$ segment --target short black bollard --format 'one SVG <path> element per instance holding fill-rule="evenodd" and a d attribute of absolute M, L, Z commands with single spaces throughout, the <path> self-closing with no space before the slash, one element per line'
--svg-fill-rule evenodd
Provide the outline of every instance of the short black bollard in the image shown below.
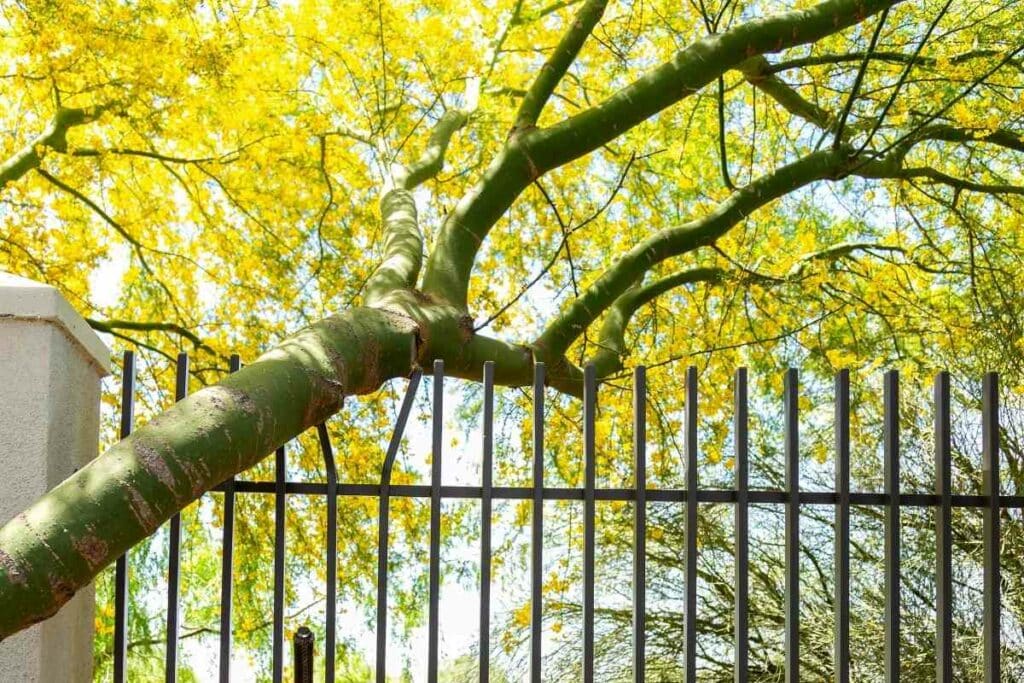
<path fill-rule="evenodd" d="M 314 636 L 310 629 L 304 626 L 298 629 L 293 638 L 295 683 L 312 683 L 313 679 L 314 657 Z"/>

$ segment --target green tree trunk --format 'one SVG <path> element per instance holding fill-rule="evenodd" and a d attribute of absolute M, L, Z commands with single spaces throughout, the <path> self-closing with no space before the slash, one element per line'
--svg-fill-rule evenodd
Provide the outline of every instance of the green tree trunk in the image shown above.
<path fill-rule="evenodd" d="M 217 385 L 203 389 L 152 420 L 37 501 L 0 530 L 0 640 L 55 613 L 76 591 L 90 583 L 99 571 L 158 528 L 176 512 L 230 476 L 251 467 L 278 446 L 338 411 L 345 396 L 373 392 L 389 379 L 408 376 L 415 365 L 419 326 L 413 319 L 391 308 L 357 308 L 324 320 L 304 330 Z"/>

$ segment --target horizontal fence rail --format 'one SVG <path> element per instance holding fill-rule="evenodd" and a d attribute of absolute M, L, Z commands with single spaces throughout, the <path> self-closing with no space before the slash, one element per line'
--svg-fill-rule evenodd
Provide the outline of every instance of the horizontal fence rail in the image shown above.
<path fill-rule="evenodd" d="M 986 373 L 982 387 L 982 494 L 975 495 L 951 493 L 950 376 L 940 372 L 934 381 L 936 486 L 933 494 L 900 491 L 899 378 L 893 370 L 885 374 L 883 388 L 883 492 L 850 491 L 850 375 L 845 369 L 835 376 L 835 491 L 800 491 L 798 371 L 786 371 L 783 394 L 785 486 L 780 490 L 750 489 L 747 371 L 739 368 L 734 379 L 733 446 L 735 488 L 701 489 L 698 477 L 697 369 L 685 373 L 685 488 L 647 488 L 646 431 L 647 380 L 643 366 L 633 374 L 633 487 L 597 488 L 595 473 L 595 432 L 598 385 L 593 367 L 585 367 L 583 401 L 583 488 L 544 487 L 544 365 L 537 362 L 533 385 L 532 486 L 494 486 L 494 365 L 486 362 L 483 375 L 481 486 L 442 485 L 444 362 L 434 362 L 431 434 L 432 456 L 429 485 L 391 484 L 391 477 L 422 375 L 418 370 L 410 377 L 384 457 L 380 484 L 339 483 L 333 448 L 325 424 L 316 428 L 327 482 L 288 482 L 285 445 L 274 451 L 274 481 L 253 481 L 230 478 L 213 489 L 223 493 L 222 579 L 220 600 L 219 681 L 231 680 L 232 622 L 232 582 L 235 502 L 238 494 L 274 495 L 272 681 L 281 682 L 284 674 L 284 581 L 287 552 L 286 502 L 288 496 L 323 496 L 326 500 L 326 619 L 324 680 L 335 680 L 338 496 L 378 497 L 378 514 L 375 681 L 386 682 L 388 619 L 388 541 L 391 498 L 422 498 L 430 503 L 428 603 L 427 681 L 436 683 L 439 675 L 439 610 L 442 500 L 480 500 L 480 544 L 479 681 L 490 681 L 492 522 L 494 500 L 531 501 L 529 680 L 539 683 L 543 672 L 542 603 L 545 501 L 583 501 L 583 514 L 582 677 L 589 683 L 595 680 L 595 504 L 599 501 L 633 502 L 632 680 L 645 681 L 646 563 L 647 510 L 650 503 L 682 503 L 685 516 L 683 644 L 685 681 L 697 680 L 697 524 L 699 504 L 734 505 L 734 670 L 737 683 L 747 681 L 749 642 L 749 508 L 753 505 L 781 505 L 784 510 L 784 678 L 794 683 L 800 680 L 799 520 L 801 506 L 832 506 L 835 510 L 834 543 L 835 681 L 850 681 L 850 516 L 852 506 L 880 507 L 884 519 L 885 680 L 890 683 L 900 680 L 901 508 L 934 508 L 936 541 L 936 681 L 953 682 L 952 509 L 973 508 L 983 512 L 983 657 L 986 683 L 1000 681 L 1000 514 L 1003 509 L 1024 508 L 1024 496 L 999 494 L 998 376 Z M 179 649 L 180 515 L 170 521 L 165 678 L 176 681 Z M 113 673 L 116 682 L 127 681 L 128 558 L 116 562 Z M 133 425 L 136 363 L 133 352 L 124 352 L 120 436 L 129 435 Z M 313 635 L 305 626 L 295 634 L 292 666 L 297 680 L 313 681 Z M 183 353 L 177 360 L 176 400 L 187 395 L 188 359 Z M 239 356 L 231 356 L 231 372 L 240 368 Z"/>

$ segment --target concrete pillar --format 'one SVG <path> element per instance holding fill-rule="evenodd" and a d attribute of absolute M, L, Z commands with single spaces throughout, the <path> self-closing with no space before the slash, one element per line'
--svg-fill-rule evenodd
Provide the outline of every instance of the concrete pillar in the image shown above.
<path fill-rule="evenodd" d="M 101 379 L 110 372 L 110 351 L 54 287 L 0 272 L 0 525 L 6 522 L 97 455 Z M 0 680 L 9 683 L 87 682 L 91 680 L 94 596 L 91 588 L 81 591 L 56 616 L 0 643 Z"/>

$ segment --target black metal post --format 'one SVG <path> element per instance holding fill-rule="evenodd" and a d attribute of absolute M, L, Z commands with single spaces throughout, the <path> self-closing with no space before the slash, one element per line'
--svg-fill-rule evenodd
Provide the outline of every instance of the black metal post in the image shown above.
<path fill-rule="evenodd" d="M 484 381 L 482 486 L 481 499 L 481 537 L 480 608 L 479 677 L 480 683 L 489 683 L 490 635 L 490 589 L 492 562 L 491 530 L 492 524 L 493 466 L 494 365 L 493 360 L 484 363 L 483 383 Z"/>
<path fill-rule="evenodd" d="M 543 511 L 544 419 L 544 402 L 545 368 L 544 363 L 535 363 L 533 394 L 533 467 L 531 547 L 531 594 L 530 679 L 532 683 L 541 683 L 542 665 L 542 596 L 543 574 Z"/>
<path fill-rule="evenodd" d="M 634 369 L 633 414 L 636 502 L 634 511 L 633 606 L 633 679 L 634 683 L 643 683 L 645 679 L 646 639 L 646 534 L 647 512 L 646 413 L 646 369 L 642 365 Z"/>
<path fill-rule="evenodd" d="M 734 401 L 734 464 L 736 476 L 736 498 L 734 516 L 735 552 L 734 653 L 734 683 L 746 683 L 748 679 L 748 661 L 749 655 L 748 618 L 749 582 L 748 578 L 749 550 L 749 474 L 748 451 L 748 401 L 747 372 L 745 368 L 739 368 L 735 374 Z"/>
<path fill-rule="evenodd" d="M 302 625 L 293 636 L 293 657 L 294 679 L 295 683 L 312 683 L 314 671 L 314 635 L 308 627 Z"/>
<path fill-rule="evenodd" d="M 584 369 L 583 427 L 584 431 L 584 537 L 583 598 L 583 675 L 584 683 L 593 683 L 595 651 L 594 644 L 595 564 L 595 515 L 596 511 L 595 496 L 596 473 L 595 454 L 596 400 L 597 384 L 595 367 L 589 363 Z"/>
<path fill-rule="evenodd" d="M 785 683 L 800 683 L 799 616 L 800 612 L 799 589 L 799 561 L 800 557 L 799 542 L 799 511 L 800 501 L 799 480 L 798 371 L 792 367 L 785 374 L 784 400 L 785 410 L 785 477 L 787 497 L 785 514 Z"/>
<path fill-rule="evenodd" d="M 686 682 L 696 683 L 696 642 L 697 576 L 698 492 L 697 459 L 697 433 L 698 415 L 697 368 L 690 366 L 686 372 L 685 399 L 685 437 L 684 444 L 686 456 L 686 513 L 685 536 L 685 600 L 684 604 L 685 658 Z"/>
<path fill-rule="evenodd" d="M 850 400 L 849 371 L 844 369 L 839 372 L 835 379 L 835 443 L 836 457 L 835 484 L 838 497 L 835 513 L 835 678 L 836 683 L 849 683 L 850 679 L 850 503 Z"/>

